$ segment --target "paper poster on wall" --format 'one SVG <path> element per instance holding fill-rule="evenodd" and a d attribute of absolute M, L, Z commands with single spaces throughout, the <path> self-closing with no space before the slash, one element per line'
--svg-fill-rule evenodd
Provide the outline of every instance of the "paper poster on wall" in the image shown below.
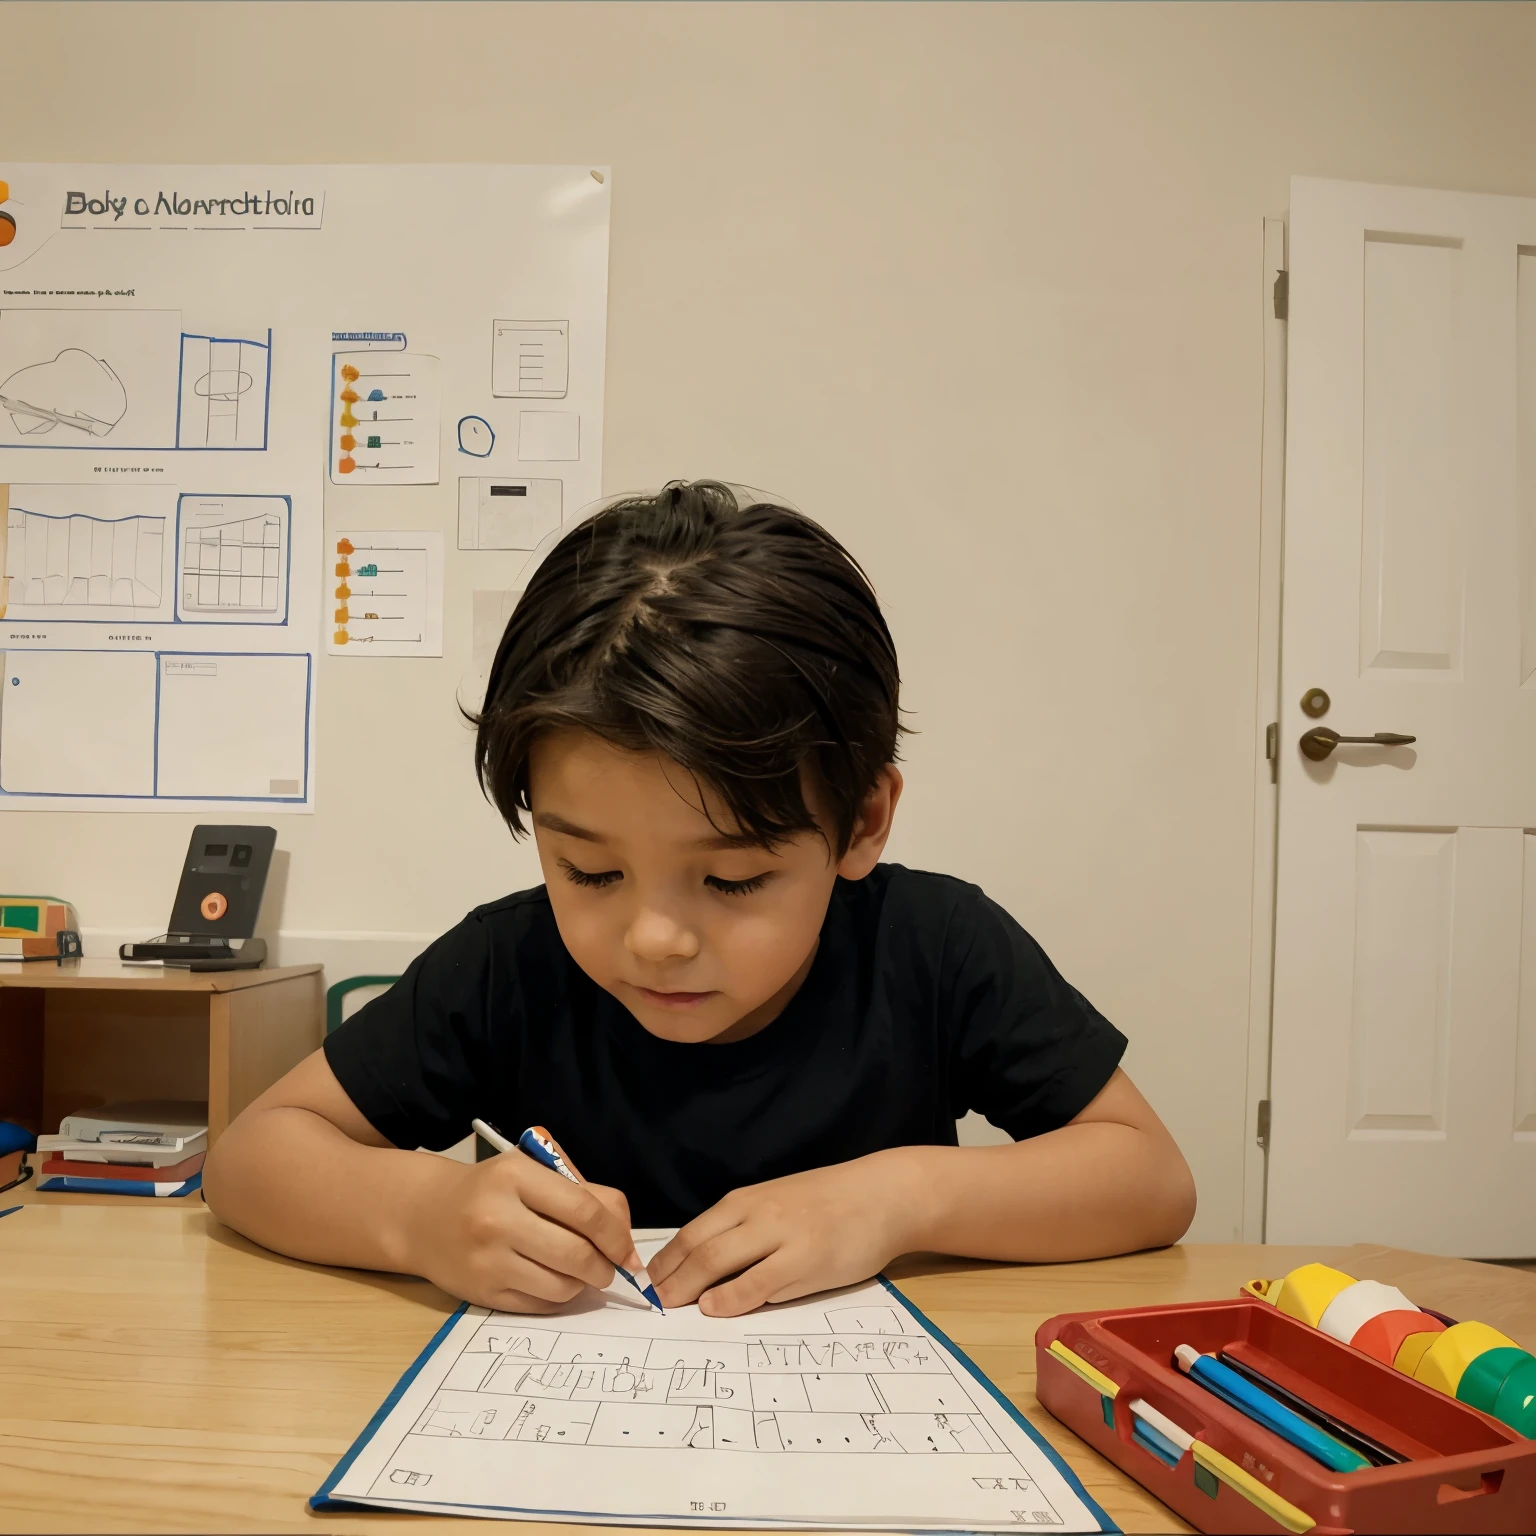
<path fill-rule="evenodd" d="M 439 532 L 350 531 L 337 534 L 332 541 L 333 619 L 327 648 L 333 655 L 402 656 L 442 656 L 443 572 L 443 535 Z"/>
<path fill-rule="evenodd" d="M 332 420 L 331 477 L 334 483 L 353 485 L 436 484 L 439 478 L 440 407 L 439 358 L 427 355 L 380 351 L 334 354 L 332 362 L 331 412 Z"/>
<path fill-rule="evenodd" d="M 492 663 L 509 620 L 521 595 L 521 590 L 475 590 L 471 593 L 471 652 L 469 664 L 461 678 L 459 691 L 460 701 L 464 708 L 477 712 L 483 704 Z"/>
<path fill-rule="evenodd" d="M 315 808 L 320 655 L 440 656 L 447 605 L 469 608 L 469 567 L 506 556 L 445 559 L 444 540 L 513 553 L 600 494 L 610 176 L 594 166 L 9 164 L 8 239 L 0 258 L 0 809 L 217 812 L 217 819 Z M 441 495 L 441 460 L 444 427 L 453 464 L 477 482 L 463 520 Z M 390 768 L 352 760 L 353 742 L 334 731 L 339 778 Z M 346 584 L 333 574 L 341 537 L 360 541 Z M 379 487 L 360 515 L 355 486 Z M 522 406 L 551 419 L 520 423 Z"/>
<path fill-rule="evenodd" d="M 465 549 L 499 549 L 532 551 L 542 539 L 562 525 L 562 483 L 557 478 L 529 479 L 498 477 L 460 477 L 459 486 L 458 548 Z"/>
<path fill-rule="evenodd" d="M 493 324 L 492 347 L 492 394 L 499 397 L 564 398 L 568 391 L 569 357 L 569 324 L 565 321 L 534 321 L 496 320 Z"/>

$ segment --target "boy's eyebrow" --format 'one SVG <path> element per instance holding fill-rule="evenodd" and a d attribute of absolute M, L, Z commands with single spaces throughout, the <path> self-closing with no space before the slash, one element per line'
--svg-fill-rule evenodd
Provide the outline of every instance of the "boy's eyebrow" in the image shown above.
<path fill-rule="evenodd" d="M 748 834 L 721 834 L 698 840 L 695 846 L 705 851 L 728 851 L 764 847 L 761 838 Z"/>
<path fill-rule="evenodd" d="M 533 818 L 535 825 L 557 833 L 592 842 L 603 842 L 607 839 L 601 834 L 581 827 L 553 813 L 545 812 L 536 814 Z"/>
<path fill-rule="evenodd" d="M 553 832 L 596 843 L 606 842 L 607 838 L 602 834 L 579 826 L 552 812 L 541 812 L 533 817 L 535 825 Z M 698 840 L 695 846 L 705 851 L 727 851 L 762 846 L 761 839 L 748 834 L 721 834 Z"/>

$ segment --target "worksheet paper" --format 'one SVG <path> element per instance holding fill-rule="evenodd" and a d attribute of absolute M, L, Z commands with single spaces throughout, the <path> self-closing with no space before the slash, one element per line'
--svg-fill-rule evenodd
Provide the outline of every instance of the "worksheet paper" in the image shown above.
<path fill-rule="evenodd" d="M 1114 1530 L 1064 1465 L 975 1367 L 886 1282 L 880 1280 L 731 1319 L 706 1318 L 692 1305 L 657 1315 L 621 1281 L 600 1296 L 588 1293 L 555 1316 L 519 1317 L 469 1306 L 450 1318 L 312 1501 L 485 1517 L 721 1528 L 773 1526 L 929 1531 Z M 645 1258 L 661 1243 L 640 1243 Z"/>

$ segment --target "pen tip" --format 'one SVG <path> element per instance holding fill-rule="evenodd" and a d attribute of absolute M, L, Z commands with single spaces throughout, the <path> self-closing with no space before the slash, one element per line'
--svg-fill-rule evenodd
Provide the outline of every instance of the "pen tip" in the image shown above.
<path fill-rule="evenodd" d="M 655 1308 L 659 1312 L 664 1314 L 664 1309 L 653 1286 L 645 1286 L 642 1293 Z"/>

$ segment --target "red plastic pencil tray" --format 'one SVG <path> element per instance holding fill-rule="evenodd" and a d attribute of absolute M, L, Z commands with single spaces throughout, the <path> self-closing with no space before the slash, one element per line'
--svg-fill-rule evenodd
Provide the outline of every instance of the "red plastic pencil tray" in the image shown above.
<path fill-rule="evenodd" d="M 1311 1529 L 1316 1536 L 1362 1533 L 1528 1533 L 1536 1530 L 1536 1444 L 1491 1418 L 1258 1301 L 1241 1299 L 1057 1316 L 1042 1325 L 1036 1336 L 1039 1401 L 1059 1420 L 1202 1532 L 1257 1533 Z M 1176 1369 L 1173 1349 L 1184 1342 L 1204 1353 L 1225 1350 L 1323 1410 L 1411 1459 L 1403 1463 L 1338 1475 L 1226 1404 Z M 1134 1440 L 1130 1402 L 1141 1399 L 1193 1436 L 1198 1445 L 1170 1468 Z M 1058 1341 L 1071 1360 L 1051 1352 Z"/>

